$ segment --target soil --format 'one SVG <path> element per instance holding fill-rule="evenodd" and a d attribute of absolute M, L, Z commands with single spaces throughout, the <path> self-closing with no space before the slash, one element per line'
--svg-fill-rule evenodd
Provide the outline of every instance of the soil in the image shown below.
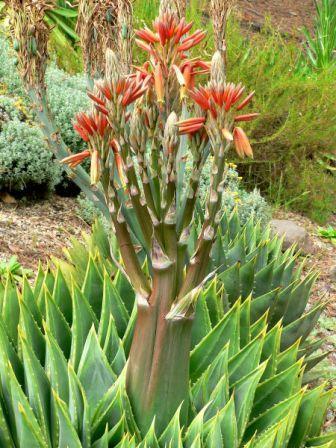
<path fill-rule="evenodd" d="M 257 29 L 261 27 L 265 20 L 267 18 L 271 19 L 273 25 L 279 28 L 281 32 L 296 36 L 299 36 L 302 28 L 305 27 L 312 29 L 315 15 L 316 15 L 315 11 L 314 0 L 238 0 L 238 12 L 245 23 L 250 24 Z"/>
<path fill-rule="evenodd" d="M 50 199 L 45 201 L 33 202 L 20 202 L 15 204 L 7 205 L 0 202 L 0 259 L 9 259 L 10 256 L 15 255 L 23 266 L 30 269 L 36 270 L 39 260 L 45 265 L 49 256 L 53 255 L 58 257 L 62 256 L 62 248 L 66 246 L 72 236 L 79 237 L 82 230 L 90 228 L 84 221 L 77 217 L 76 212 L 76 200 L 72 198 L 62 198 L 58 196 L 54 196 Z"/>

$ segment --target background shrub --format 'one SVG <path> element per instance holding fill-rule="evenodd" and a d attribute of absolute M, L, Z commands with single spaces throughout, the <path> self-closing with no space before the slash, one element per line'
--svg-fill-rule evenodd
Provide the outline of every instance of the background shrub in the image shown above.
<path fill-rule="evenodd" d="M 53 162 L 52 155 L 44 141 L 42 133 L 38 127 L 29 124 L 16 119 L 3 124 L 0 134 L 0 188 L 14 193 L 21 194 L 44 195 L 46 192 L 51 191 L 60 179 L 60 166 L 55 162 Z"/>
<path fill-rule="evenodd" d="M 8 40 L 0 33 L 0 93 L 7 93 L 24 96 L 24 91 L 21 80 L 18 73 L 16 66 L 17 61 L 13 53 L 10 48 Z"/>
<path fill-rule="evenodd" d="M 249 89 L 256 91 L 253 108 L 261 113 L 261 118 L 251 125 L 249 130 L 252 140 L 255 157 L 251 162 L 240 161 L 237 169 L 250 187 L 257 185 L 263 194 L 267 195 L 271 201 L 276 202 L 281 198 L 281 205 L 286 205 L 322 222 L 328 219 L 335 210 L 335 203 L 332 197 L 335 191 L 335 177 L 327 170 L 322 170 L 318 160 L 334 150 L 336 130 L 336 91 L 334 87 L 336 72 L 335 68 L 330 67 L 306 77 L 295 68 L 300 54 L 296 44 L 283 40 L 280 35 L 267 28 L 260 34 L 255 34 L 245 39 L 236 24 L 232 24 L 230 30 L 229 60 L 228 69 L 230 79 L 236 79 L 247 85 Z M 316 196 L 317 190 L 323 192 L 326 198 L 320 202 Z M 321 184 L 317 183 L 319 176 Z M 310 198 L 306 192 L 310 192 Z"/>
<path fill-rule="evenodd" d="M 60 131 L 63 139 L 73 152 L 77 152 L 82 151 L 85 145 L 83 141 L 73 129 L 73 119 L 78 112 L 88 109 L 89 105 L 88 97 L 86 93 L 87 87 L 85 76 L 81 75 L 70 75 L 63 71 L 52 65 L 47 72 L 46 79 L 48 99 L 49 105 L 55 117 L 56 124 Z"/>

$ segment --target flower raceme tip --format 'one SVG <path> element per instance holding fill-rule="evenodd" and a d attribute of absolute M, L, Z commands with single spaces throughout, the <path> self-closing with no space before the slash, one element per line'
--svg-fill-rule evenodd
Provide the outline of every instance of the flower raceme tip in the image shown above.
<path fill-rule="evenodd" d="M 220 128 L 225 139 L 229 143 L 233 141 L 235 145 L 236 151 L 239 157 L 253 157 L 252 149 L 248 139 L 242 128 L 233 126 L 235 123 L 252 121 L 258 117 L 259 113 L 235 114 L 247 106 L 251 101 L 255 92 L 251 92 L 245 99 L 241 101 L 245 88 L 242 84 L 236 85 L 232 83 L 226 83 L 222 85 L 214 85 L 210 83 L 205 87 L 202 86 L 189 90 L 189 95 L 198 106 L 205 111 L 210 113 L 212 117 Z"/>

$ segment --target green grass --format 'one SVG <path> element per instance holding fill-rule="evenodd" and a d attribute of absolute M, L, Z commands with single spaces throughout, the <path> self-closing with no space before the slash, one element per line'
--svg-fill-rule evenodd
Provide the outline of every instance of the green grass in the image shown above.
<path fill-rule="evenodd" d="M 332 227 L 333 226 L 329 226 L 326 228 L 318 228 L 318 235 L 323 238 L 328 240 L 332 243 L 336 245 L 336 228 Z"/>

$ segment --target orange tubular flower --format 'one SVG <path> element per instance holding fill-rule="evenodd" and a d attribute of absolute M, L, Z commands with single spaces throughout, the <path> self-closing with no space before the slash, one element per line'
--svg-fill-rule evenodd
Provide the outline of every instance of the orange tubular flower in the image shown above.
<path fill-rule="evenodd" d="M 78 165 L 82 163 L 85 159 L 90 157 L 90 152 L 89 150 L 85 150 L 80 153 L 74 154 L 64 158 L 64 159 L 61 160 L 61 163 L 67 164 L 70 168 L 74 168 Z"/>
<path fill-rule="evenodd" d="M 250 144 L 248 138 L 245 133 L 240 127 L 236 127 L 233 132 L 233 136 L 236 150 L 237 154 L 242 158 L 246 156 L 252 158 L 253 158 L 253 152 Z"/>
<path fill-rule="evenodd" d="M 203 128 L 204 126 L 205 121 L 205 117 L 194 117 L 196 118 L 191 118 L 181 121 L 177 123 L 180 135 L 191 135 L 197 132 Z"/>
<path fill-rule="evenodd" d="M 135 33 L 139 38 L 149 43 L 149 44 L 153 44 L 159 42 L 160 42 L 160 40 L 158 36 L 146 27 L 142 30 L 136 30 Z"/>
<path fill-rule="evenodd" d="M 154 80 L 155 90 L 157 97 L 158 102 L 160 103 L 164 103 L 164 83 L 162 70 L 161 65 L 160 63 L 157 63 L 155 67 L 154 74 Z"/>
<path fill-rule="evenodd" d="M 191 35 L 185 39 L 183 41 L 177 48 L 178 53 L 179 52 L 183 52 L 188 50 L 200 43 L 205 37 L 206 36 L 206 32 L 201 30 L 197 30 Z"/>
<path fill-rule="evenodd" d="M 174 68 L 179 84 L 189 90 L 193 89 L 195 84 L 195 76 L 203 74 L 208 74 L 210 70 L 210 64 L 206 62 L 202 61 L 198 59 L 189 60 L 183 61 L 180 67 L 173 65 L 173 70 Z"/>
<path fill-rule="evenodd" d="M 98 111 L 105 115 L 109 115 L 108 108 L 108 102 L 114 99 L 119 101 L 121 105 L 125 108 L 131 104 L 144 94 L 147 90 L 150 79 L 150 76 L 146 76 L 139 72 L 134 76 L 126 77 L 119 80 L 116 85 L 112 85 L 107 82 L 97 84 L 97 87 L 103 98 L 99 98 L 91 93 L 88 96 L 95 102 L 95 106 Z"/>
<path fill-rule="evenodd" d="M 126 180 L 123 168 L 123 163 L 122 158 L 120 154 L 120 148 L 118 143 L 117 140 L 113 139 L 110 144 L 110 146 L 114 154 L 114 158 L 120 180 L 124 186 L 126 184 Z"/>

